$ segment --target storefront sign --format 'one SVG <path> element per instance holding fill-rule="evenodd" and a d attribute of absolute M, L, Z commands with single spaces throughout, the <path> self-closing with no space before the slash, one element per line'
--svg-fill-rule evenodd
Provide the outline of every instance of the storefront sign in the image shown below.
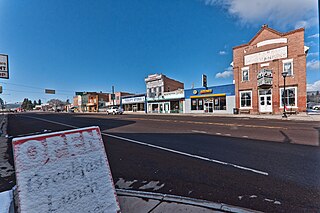
<path fill-rule="evenodd" d="M 200 94 L 205 94 L 212 93 L 212 89 L 207 89 L 209 90 L 202 90 L 201 89 Z"/>
<path fill-rule="evenodd" d="M 244 56 L 245 65 L 249 65 L 251 64 L 265 62 L 277 59 L 286 58 L 287 58 L 287 46 L 283 47 L 281 47 L 279 48 L 273 49 L 266 51 L 256 53 Z"/>
<path fill-rule="evenodd" d="M 125 98 L 122 99 L 122 104 L 138 103 L 144 103 L 145 101 L 145 96 L 143 96 L 139 97 Z"/>
<path fill-rule="evenodd" d="M 8 59 L 8 55 L 6 55 L 0 54 L 0 78 L 3 78 L 8 79 L 9 77 Z"/>
<path fill-rule="evenodd" d="M 91 127 L 79 129 L 19 138 L 13 139 L 14 158 L 19 197 L 21 212 L 78 212 L 82 213 L 95 212 L 120 212 L 120 208 L 116 198 L 116 194 L 107 158 L 100 132 L 99 127 Z"/>

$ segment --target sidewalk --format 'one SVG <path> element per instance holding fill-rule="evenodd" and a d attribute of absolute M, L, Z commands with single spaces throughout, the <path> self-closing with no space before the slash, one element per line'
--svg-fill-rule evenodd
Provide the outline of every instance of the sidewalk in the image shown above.
<path fill-rule="evenodd" d="M 296 115 L 286 115 L 289 117 L 285 118 L 282 118 L 282 114 L 277 115 L 271 114 L 261 114 L 257 115 L 249 114 L 221 114 L 215 113 L 217 114 L 209 113 L 170 113 L 166 114 L 152 113 L 147 114 L 143 113 L 125 112 L 124 115 L 128 114 L 129 115 L 142 115 L 169 116 L 182 116 L 203 117 L 224 117 L 245 118 L 266 119 L 288 120 L 311 121 L 320 121 L 320 112 L 318 113 L 309 113 L 311 114 L 304 113 L 300 113 Z"/>
<path fill-rule="evenodd" d="M 122 213 L 155 213 L 168 212 L 172 213 L 176 212 L 195 213 L 210 213 L 214 212 L 219 213 L 225 212 L 238 213 L 256 213 L 259 211 L 254 211 L 252 210 L 220 203 L 209 202 L 209 201 L 195 199 L 177 196 L 165 194 L 127 190 L 117 189 L 117 194 L 120 207 Z M 13 198 L 17 194 L 12 190 L 8 190 L 10 191 L 0 192 L 0 213 L 14 213 L 14 202 Z"/>
<path fill-rule="evenodd" d="M 137 213 L 146 212 L 151 213 L 170 212 L 170 213 L 177 212 L 196 213 L 229 212 L 240 213 L 259 212 L 252 210 L 220 203 L 216 203 L 207 201 L 190 198 L 158 193 L 136 191 L 128 190 L 116 189 L 122 213 Z"/>

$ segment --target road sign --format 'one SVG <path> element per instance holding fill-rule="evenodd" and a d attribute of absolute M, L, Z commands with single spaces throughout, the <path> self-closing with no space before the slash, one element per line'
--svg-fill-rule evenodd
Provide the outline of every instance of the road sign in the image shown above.
<path fill-rule="evenodd" d="M 45 89 L 45 93 L 48 94 L 55 94 L 55 90 L 49 89 Z"/>
<path fill-rule="evenodd" d="M 204 73 L 202 76 L 202 85 L 203 87 L 207 87 L 207 77 Z"/>
<path fill-rule="evenodd" d="M 3 78 L 8 79 L 9 77 L 9 70 L 8 59 L 8 55 L 0 54 L 0 78 Z"/>
<path fill-rule="evenodd" d="M 116 198 L 116 194 L 108 162 L 99 127 L 90 127 L 79 129 L 52 133 L 18 138 L 13 139 L 14 158 L 17 182 L 21 212 L 77 212 L 81 213 L 106 212 L 120 212 L 120 208 Z"/>

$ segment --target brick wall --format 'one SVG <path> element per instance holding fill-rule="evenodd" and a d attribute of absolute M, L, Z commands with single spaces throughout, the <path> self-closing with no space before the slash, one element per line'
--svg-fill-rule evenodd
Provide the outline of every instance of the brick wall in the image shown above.
<path fill-rule="evenodd" d="M 306 110 L 306 55 L 304 49 L 304 29 L 300 29 L 286 33 L 280 33 L 264 25 L 254 38 L 247 44 L 241 45 L 233 48 L 233 55 L 234 75 L 236 99 L 236 107 L 240 109 L 240 102 L 239 91 L 250 90 L 252 91 L 252 108 L 249 112 L 255 114 L 260 113 L 259 108 L 259 96 L 258 94 L 259 88 L 257 84 L 257 73 L 262 69 L 261 64 L 269 63 L 269 65 L 262 68 L 271 69 L 273 74 L 273 83 L 270 88 L 272 91 L 272 113 L 279 114 L 284 110 L 280 108 L 280 88 L 283 88 L 284 81 L 281 74 L 283 71 L 283 60 L 293 59 L 293 76 L 288 76 L 286 79 L 286 87 L 297 87 L 297 108 L 292 108 L 292 110 L 302 112 Z M 261 52 L 283 47 L 287 46 L 287 58 L 284 58 L 247 65 L 244 65 L 244 57 L 247 55 Z M 287 38 L 287 43 L 281 43 L 269 44 L 259 47 L 256 45 L 260 42 L 272 39 L 279 39 L 281 38 Z M 249 81 L 242 82 L 242 73 L 241 68 L 249 66 Z"/>

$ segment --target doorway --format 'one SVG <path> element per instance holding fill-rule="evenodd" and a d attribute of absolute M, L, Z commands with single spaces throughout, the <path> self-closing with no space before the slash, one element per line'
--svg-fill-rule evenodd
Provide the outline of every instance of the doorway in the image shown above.
<path fill-rule="evenodd" d="M 261 113 L 272 112 L 272 90 L 270 89 L 266 89 L 268 90 L 259 90 L 259 110 Z"/>

